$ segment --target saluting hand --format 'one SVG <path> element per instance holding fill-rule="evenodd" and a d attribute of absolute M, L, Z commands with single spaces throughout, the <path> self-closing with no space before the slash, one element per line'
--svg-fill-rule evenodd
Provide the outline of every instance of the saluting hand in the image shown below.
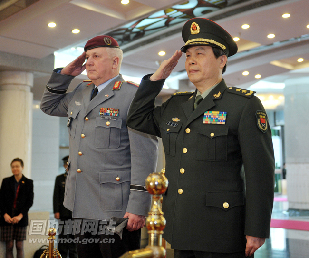
<path fill-rule="evenodd" d="M 86 54 L 84 51 L 79 57 L 70 63 L 64 68 L 61 70 L 61 74 L 69 75 L 74 76 L 76 76 L 80 74 L 85 70 L 86 66 L 84 63 L 86 59 Z"/>
<path fill-rule="evenodd" d="M 127 231 L 132 231 L 137 230 L 145 226 L 145 216 L 140 215 L 136 215 L 131 213 L 126 212 L 124 216 L 124 218 L 128 218 L 127 226 L 125 227 L 129 230 Z"/>
<path fill-rule="evenodd" d="M 167 60 L 164 60 L 158 69 L 150 78 L 151 81 L 155 81 L 163 79 L 166 79 L 171 73 L 175 67 L 177 65 L 178 61 L 182 55 L 182 54 L 181 50 L 176 50 L 173 56 Z"/>
<path fill-rule="evenodd" d="M 265 240 L 265 238 L 261 238 L 249 236 L 246 236 L 247 241 L 246 246 L 245 252 L 246 256 L 250 256 L 254 254 L 254 252 L 258 249 L 264 244 Z"/>

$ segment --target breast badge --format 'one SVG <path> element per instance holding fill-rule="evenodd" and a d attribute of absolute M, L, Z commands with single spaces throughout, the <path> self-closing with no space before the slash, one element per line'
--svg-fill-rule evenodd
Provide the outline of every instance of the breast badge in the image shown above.
<path fill-rule="evenodd" d="M 264 133 L 268 130 L 267 118 L 267 114 L 263 111 L 256 111 L 256 115 L 257 123 L 258 128 Z"/>
<path fill-rule="evenodd" d="M 208 111 L 204 113 L 203 122 L 203 124 L 225 124 L 227 115 L 227 112 L 217 111 Z"/>

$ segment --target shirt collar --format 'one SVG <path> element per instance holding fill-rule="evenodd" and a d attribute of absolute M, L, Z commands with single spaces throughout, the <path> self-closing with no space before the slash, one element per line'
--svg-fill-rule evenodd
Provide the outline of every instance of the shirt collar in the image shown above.
<path fill-rule="evenodd" d="M 99 88 L 98 89 L 98 93 L 102 90 L 113 80 L 120 75 L 118 73 L 118 75 L 108 80 L 102 84 L 101 84 L 95 87 Z"/>

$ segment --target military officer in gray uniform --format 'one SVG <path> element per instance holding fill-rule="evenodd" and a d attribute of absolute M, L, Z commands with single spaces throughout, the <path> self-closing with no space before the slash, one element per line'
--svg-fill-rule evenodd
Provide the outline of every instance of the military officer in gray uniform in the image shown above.
<path fill-rule="evenodd" d="M 127 128 L 126 121 L 129 107 L 137 89 L 136 84 L 125 81 L 119 73 L 122 60 L 122 52 L 116 40 L 109 36 L 103 35 L 88 40 L 85 46 L 85 52 L 63 69 L 55 69 L 47 85 L 42 98 L 41 105 L 42 112 L 53 116 L 68 117 L 69 147 L 68 175 L 66 181 L 64 206 L 73 212 L 73 218 L 81 219 L 94 220 L 95 228 L 81 224 L 82 230 L 78 234 L 79 241 L 77 247 L 79 258 L 88 257 L 118 257 L 126 251 L 139 248 L 140 230 L 145 224 L 145 217 L 150 207 L 150 196 L 144 187 L 146 177 L 155 170 L 157 158 L 157 138 Z M 127 224 L 122 234 L 122 239 L 116 234 L 107 236 L 98 225 L 102 220 L 108 220 L 112 218 L 116 221 L 122 218 L 126 218 Z M 88 77 L 91 81 L 81 83 L 71 92 L 67 92 L 68 87 L 73 78 L 86 69 Z M 85 230 L 91 228 L 91 233 Z M 98 236 L 100 240 L 94 240 Z"/>
<path fill-rule="evenodd" d="M 163 199 L 163 210 L 167 223 L 164 232 L 164 237 L 175 250 L 175 257 L 197 257 L 208 258 L 223 257 L 236 258 L 252 256 L 270 234 L 270 221 L 273 202 L 274 186 L 274 158 L 271 134 L 266 113 L 260 101 L 252 91 L 226 86 L 221 74 L 226 70 L 227 57 L 237 53 L 237 46 L 230 35 L 216 23 L 208 19 L 196 18 L 188 21 L 184 24 L 182 35 L 185 45 L 168 60 L 164 61 L 155 73 L 144 77 L 131 105 L 127 122 L 130 127 L 162 138 L 166 157 L 166 176 L 169 181 L 169 186 Z M 169 76 L 183 52 L 187 55 L 185 65 L 189 80 L 196 86 L 195 92 L 177 93 L 160 106 L 154 107 L 154 100 L 161 90 L 165 79 Z M 245 181 L 240 170 L 244 165 Z"/>

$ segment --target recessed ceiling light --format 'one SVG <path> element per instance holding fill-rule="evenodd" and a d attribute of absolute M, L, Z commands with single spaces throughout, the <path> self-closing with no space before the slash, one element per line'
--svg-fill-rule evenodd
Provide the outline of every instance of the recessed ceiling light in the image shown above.
<path fill-rule="evenodd" d="M 243 29 L 247 29 L 250 28 L 250 25 L 248 24 L 244 24 L 240 27 Z"/>
<path fill-rule="evenodd" d="M 129 0 L 121 0 L 121 4 L 125 5 L 128 4 L 129 4 Z"/>
<path fill-rule="evenodd" d="M 76 34 L 80 33 L 80 30 L 78 29 L 74 29 L 73 28 L 72 33 Z"/>
<path fill-rule="evenodd" d="M 281 16 L 284 18 L 290 18 L 290 14 L 289 13 L 285 13 Z"/>
<path fill-rule="evenodd" d="M 261 74 L 256 74 L 255 77 L 256 79 L 260 79 L 261 78 Z"/>
<path fill-rule="evenodd" d="M 241 74 L 244 76 L 245 76 L 249 75 L 249 71 L 245 71 Z"/>
<path fill-rule="evenodd" d="M 57 26 L 55 22 L 50 22 L 49 24 L 48 22 L 48 27 L 53 28 Z"/>
<path fill-rule="evenodd" d="M 236 42 L 240 40 L 240 38 L 239 37 L 235 37 L 232 39 Z"/>
<path fill-rule="evenodd" d="M 275 38 L 275 34 L 268 34 L 267 37 L 268 38 L 270 39 Z"/>
<path fill-rule="evenodd" d="M 163 56 L 167 53 L 164 51 L 159 51 L 158 54 L 159 56 Z"/>
<path fill-rule="evenodd" d="M 303 58 L 300 58 L 296 61 L 301 62 L 305 61 L 304 60 Z"/>

